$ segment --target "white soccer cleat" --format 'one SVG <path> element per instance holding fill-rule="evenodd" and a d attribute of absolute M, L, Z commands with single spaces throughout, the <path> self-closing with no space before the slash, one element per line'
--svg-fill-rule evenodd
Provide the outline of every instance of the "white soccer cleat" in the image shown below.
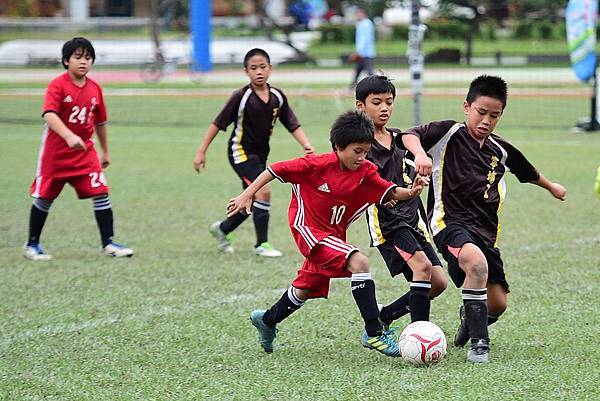
<path fill-rule="evenodd" d="M 223 252 L 227 254 L 234 254 L 234 249 L 231 244 L 231 238 L 229 234 L 225 234 L 220 228 L 221 221 L 217 221 L 209 226 L 209 231 L 213 237 L 217 238 L 218 244 L 218 249 Z"/>
<path fill-rule="evenodd" d="M 101 255 L 116 257 L 129 257 L 133 256 L 134 252 L 133 250 L 121 244 L 115 242 L 111 242 L 103 247 L 101 251 Z"/>
<path fill-rule="evenodd" d="M 24 247 L 23 256 L 27 259 L 37 261 L 46 261 L 52 259 L 51 255 L 45 253 L 39 244 L 29 245 L 25 244 Z"/>
<path fill-rule="evenodd" d="M 257 247 L 255 247 L 255 253 L 257 256 L 268 257 L 281 257 L 283 253 L 273 247 L 269 242 L 264 242 Z"/>

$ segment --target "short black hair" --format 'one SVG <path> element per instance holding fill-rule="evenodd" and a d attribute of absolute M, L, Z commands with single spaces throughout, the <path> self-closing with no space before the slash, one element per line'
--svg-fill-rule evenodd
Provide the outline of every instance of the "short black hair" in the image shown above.
<path fill-rule="evenodd" d="M 363 102 L 364 103 L 369 95 L 374 94 L 378 94 L 391 93 L 395 100 L 396 92 L 395 87 L 391 81 L 387 76 L 383 75 L 372 75 L 364 78 L 358 83 L 355 89 L 355 99 Z"/>
<path fill-rule="evenodd" d="M 244 67 L 247 67 L 248 62 L 250 58 L 257 55 L 265 57 L 269 65 L 270 63 L 271 65 L 270 58 L 270 57 L 266 51 L 262 49 L 258 48 L 253 48 L 246 53 L 244 57 Z"/>
<path fill-rule="evenodd" d="M 467 92 L 466 102 L 470 104 L 481 96 L 485 96 L 497 99 L 502 103 L 503 109 L 506 107 L 507 101 L 507 83 L 501 78 L 496 76 L 480 75 L 471 82 L 468 93 Z"/>
<path fill-rule="evenodd" d="M 337 145 L 341 149 L 343 149 L 351 143 L 372 143 L 374 140 L 374 126 L 372 120 L 364 112 L 358 111 L 348 111 L 337 117 L 330 130 L 330 140 L 333 148 L 335 151 Z"/>
<path fill-rule="evenodd" d="M 92 60 L 92 64 L 95 60 L 95 52 L 94 48 L 92 44 L 88 39 L 81 37 L 76 37 L 64 43 L 62 50 L 62 64 L 65 69 L 69 68 L 65 64 L 70 58 L 78 49 L 82 49 L 84 53 L 88 53 Z"/>

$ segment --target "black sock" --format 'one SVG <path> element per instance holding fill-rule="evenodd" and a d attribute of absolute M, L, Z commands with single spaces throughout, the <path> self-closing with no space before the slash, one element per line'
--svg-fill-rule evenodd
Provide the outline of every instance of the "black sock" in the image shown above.
<path fill-rule="evenodd" d="M 93 203 L 94 213 L 101 237 L 102 247 L 104 247 L 111 242 L 114 234 L 113 225 L 113 215 L 109 195 L 98 196 L 93 198 Z"/>
<path fill-rule="evenodd" d="M 255 247 L 259 246 L 263 243 L 268 241 L 268 229 L 270 213 L 269 212 L 270 206 L 270 202 L 266 201 L 261 201 L 257 200 L 253 202 L 252 210 L 253 220 L 255 228 L 256 236 L 257 241 Z"/>
<path fill-rule="evenodd" d="M 292 287 L 290 287 L 275 304 L 264 313 L 263 320 L 266 325 L 272 328 L 289 316 L 303 305 L 305 302 L 297 298 Z"/>
<path fill-rule="evenodd" d="M 375 286 L 370 273 L 359 273 L 352 275 L 352 280 L 351 284 L 352 294 L 359 309 L 361 315 L 365 323 L 365 329 L 368 335 L 372 337 L 381 335 L 383 328 L 378 320 L 379 312 L 375 295 Z"/>
<path fill-rule="evenodd" d="M 498 321 L 499 317 L 500 316 L 496 316 L 489 314 L 488 315 L 488 326 L 492 325 L 493 324 Z"/>
<path fill-rule="evenodd" d="M 36 199 L 31 207 L 29 223 L 29 234 L 27 244 L 28 246 L 33 245 L 38 245 L 40 238 L 46 219 L 48 215 L 48 208 L 41 206 L 43 203 L 43 199 L 41 205 L 38 199 Z M 44 208 L 45 210 L 40 209 L 40 207 Z"/>
<path fill-rule="evenodd" d="M 480 289 L 462 289 L 462 295 L 465 312 L 465 320 L 471 339 L 488 339 L 488 323 L 487 300 L 487 288 L 482 288 Z"/>
<path fill-rule="evenodd" d="M 431 288 L 431 281 L 412 281 L 410 285 L 410 293 L 409 306 L 411 317 L 411 322 L 420 321 L 429 321 L 430 305 L 429 293 Z"/>
<path fill-rule="evenodd" d="M 405 315 L 409 313 L 409 304 L 410 292 L 406 292 L 406 293 L 392 303 L 388 305 L 384 306 L 380 313 L 380 317 L 385 323 L 390 324 L 394 321 Z"/>
<path fill-rule="evenodd" d="M 227 234 L 233 231 L 249 217 L 249 215 L 241 213 L 238 213 L 234 215 L 221 222 L 220 227 L 221 231 L 225 234 Z"/>

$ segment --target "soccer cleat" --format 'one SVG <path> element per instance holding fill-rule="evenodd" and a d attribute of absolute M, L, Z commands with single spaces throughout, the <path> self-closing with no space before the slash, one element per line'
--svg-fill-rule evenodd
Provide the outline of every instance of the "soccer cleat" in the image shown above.
<path fill-rule="evenodd" d="M 272 353 L 274 348 L 273 343 L 275 339 L 277 331 L 277 328 L 272 328 L 266 325 L 263 320 L 263 317 L 266 311 L 264 310 L 255 310 L 251 312 L 250 319 L 252 323 L 258 331 L 260 344 L 266 353 Z"/>
<path fill-rule="evenodd" d="M 363 333 L 361 340 L 361 344 L 366 348 L 370 349 L 375 350 L 387 356 L 394 357 L 400 357 L 401 354 L 399 346 L 393 337 L 395 331 L 393 328 L 392 330 L 384 331 L 381 335 L 372 337 L 368 336 L 366 329 Z"/>
<path fill-rule="evenodd" d="M 482 339 L 472 339 L 471 349 L 467 352 L 467 361 L 474 363 L 489 363 L 490 359 L 489 339 L 486 338 Z"/>
<path fill-rule="evenodd" d="M 116 257 L 129 257 L 133 256 L 134 252 L 133 250 L 121 244 L 112 241 L 102 248 L 101 253 L 102 255 Z"/>
<path fill-rule="evenodd" d="M 454 347 L 463 347 L 467 343 L 470 338 L 470 335 L 466 323 L 464 310 L 464 306 L 465 305 L 461 306 L 459 311 L 460 323 L 454 338 Z"/>
<path fill-rule="evenodd" d="M 218 245 L 218 249 L 223 252 L 227 254 L 234 254 L 234 249 L 231 244 L 231 239 L 230 234 L 225 234 L 220 228 L 221 221 L 218 221 L 210 225 L 209 230 L 212 236 L 216 238 L 219 243 Z"/>
<path fill-rule="evenodd" d="M 29 245 L 25 244 L 24 247 L 23 256 L 27 259 L 37 261 L 42 261 L 51 260 L 52 256 L 45 253 L 40 245 L 38 244 Z"/>
<path fill-rule="evenodd" d="M 263 242 L 263 243 L 256 247 L 255 248 L 255 253 L 257 256 L 268 257 L 278 257 L 282 256 L 282 252 L 281 252 L 273 247 L 269 242 Z"/>

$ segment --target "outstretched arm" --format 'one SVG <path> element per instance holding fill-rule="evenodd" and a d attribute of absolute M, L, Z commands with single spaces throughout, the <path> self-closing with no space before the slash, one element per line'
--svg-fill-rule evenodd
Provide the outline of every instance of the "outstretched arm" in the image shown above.
<path fill-rule="evenodd" d="M 417 175 L 415 180 L 411 189 L 404 188 L 400 187 L 396 187 L 392 190 L 387 193 L 382 203 L 386 203 L 390 201 L 402 201 L 414 198 L 414 197 L 419 196 L 425 186 L 429 185 L 429 177 Z"/>
<path fill-rule="evenodd" d="M 198 149 L 195 157 L 193 163 L 194 169 L 199 173 L 201 169 L 205 168 L 206 160 L 206 152 L 209 146 L 219 132 L 219 128 L 212 122 L 205 135 L 202 143 Z"/>
<path fill-rule="evenodd" d="M 309 140 L 305 134 L 302 128 L 303 127 L 297 127 L 292 133 L 292 134 L 296 140 L 303 148 L 305 152 L 305 154 L 310 154 L 314 153 L 314 149 Z"/>
<path fill-rule="evenodd" d="M 402 136 L 402 142 L 407 150 L 411 152 L 415 157 L 415 168 L 418 174 L 423 176 L 427 176 L 431 174 L 432 170 L 432 163 L 422 146 L 419 137 L 414 135 L 408 134 Z"/>
<path fill-rule="evenodd" d="M 561 185 L 561 184 L 550 181 L 546 177 L 539 173 L 539 179 L 536 181 L 531 181 L 531 183 L 541 187 L 547 190 L 557 199 L 564 201 L 566 196 L 566 188 Z"/>
<path fill-rule="evenodd" d="M 240 212 L 250 215 L 251 213 L 252 200 L 257 191 L 275 178 L 268 170 L 265 170 L 238 196 L 229 200 L 227 207 L 227 216 L 230 217 Z"/>

